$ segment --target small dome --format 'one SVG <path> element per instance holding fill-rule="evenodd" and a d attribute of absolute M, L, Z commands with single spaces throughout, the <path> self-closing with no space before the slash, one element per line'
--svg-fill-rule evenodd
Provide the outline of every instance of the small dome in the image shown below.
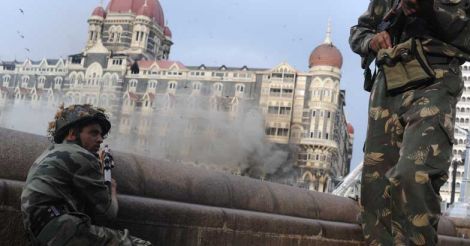
<path fill-rule="evenodd" d="M 314 49 L 310 56 L 309 61 L 309 68 L 313 67 L 314 66 L 332 66 L 337 68 L 341 68 L 342 66 L 343 60 L 342 55 L 338 49 L 332 44 L 330 44 L 324 43 Z"/>
<path fill-rule="evenodd" d="M 354 134 L 354 130 L 353 126 L 349 123 L 348 122 L 347 129 L 348 129 L 348 133 L 352 135 Z"/>
<path fill-rule="evenodd" d="M 106 11 L 102 8 L 104 7 L 99 6 L 97 7 L 96 7 L 92 13 L 92 16 L 98 16 L 104 18 L 106 17 Z"/>
<path fill-rule="evenodd" d="M 172 33 L 169 27 L 167 26 L 165 26 L 164 30 L 164 34 L 167 38 L 168 37 L 172 38 Z"/>

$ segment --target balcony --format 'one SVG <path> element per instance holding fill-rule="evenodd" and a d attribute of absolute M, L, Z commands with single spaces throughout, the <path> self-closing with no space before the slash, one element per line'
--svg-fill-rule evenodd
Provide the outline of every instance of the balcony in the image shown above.
<path fill-rule="evenodd" d="M 314 138 L 303 138 L 300 140 L 300 144 L 311 145 L 321 145 L 323 146 L 337 149 L 338 148 L 338 144 L 335 141 L 331 140 L 322 139 Z"/>

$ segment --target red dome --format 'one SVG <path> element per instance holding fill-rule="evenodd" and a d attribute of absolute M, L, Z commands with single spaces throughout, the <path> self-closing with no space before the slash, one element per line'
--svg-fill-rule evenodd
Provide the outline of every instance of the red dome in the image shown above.
<path fill-rule="evenodd" d="M 353 127 L 349 122 L 347 126 L 348 130 L 348 133 L 352 135 L 353 133 L 354 135 L 354 128 Z"/>
<path fill-rule="evenodd" d="M 341 68 L 343 60 L 342 55 L 338 49 L 332 44 L 327 43 L 323 43 L 314 49 L 310 56 L 309 61 L 309 68 L 310 68 L 314 66 L 332 66 L 334 67 Z"/>
<path fill-rule="evenodd" d="M 98 16 L 104 18 L 106 17 L 106 13 L 104 9 L 102 8 L 104 7 L 98 6 L 100 7 L 96 7 L 92 13 L 92 16 Z"/>
<path fill-rule="evenodd" d="M 171 38 L 172 37 L 172 33 L 168 26 L 165 26 L 164 31 L 164 35 Z"/>
<path fill-rule="evenodd" d="M 144 14 L 155 21 L 159 25 L 164 28 L 164 16 L 162 8 L 158 0 L 111 0 L 107 7 L 108 12 L 128 13 L 129 12 L 133 13 L 137 15 L 140 14 Z M 147 1 L 147 7 L 144 6 Z"/>
<path fill-rule="evenodd" d="M 152 12 L 149 6 L 148 5 L 145 5 L 141 6 L 141 7 L 137 13 L 137 15 L 141 15 L 145 16 L 150 17 L 152 16 Z"/>

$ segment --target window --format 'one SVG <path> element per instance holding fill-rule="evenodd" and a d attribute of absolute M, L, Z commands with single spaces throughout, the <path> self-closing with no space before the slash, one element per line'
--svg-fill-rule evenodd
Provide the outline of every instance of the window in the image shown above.
<path fill-rule="evenodd" d="M 134 79 L 135 80 L 130 80 L 129 83 L 129 88 L 134 91 L 135 91 L 138 83 L 138 81 Z"/>
<path fill-rule="evenodd" d="M 281 89 L 279 88 L 271 88 L 270 91 L 270 95 L 273 96 L 279 96 L 281 91 Z"/>
<path fill-rule="evenodd" d="M 192 87 L 193 90 L 196 91 L 200 91 L 201 87 L 201 83 L 199 82 L 193 82 Z"/>
<path fill-rule="evenodd" d="M 285 94 L 292 94 L 293 92 L 293 90 L 291 89 L 282 89 L 282 93 Z"/>
<path fill-rule="evenodd" d="M 215 85 L 214 83 L 214 88 L 216 92 L 222 92 L 223 86 L 221 83 L 216 83 Z"/>
<path fill-rule="evenodd" d="M 177 85 L 177 83 L 173 81 L 168 84 L 168 89 L 175 90 Z"/>
<path fill-rule="evenodd" d="M 149 89 L 156 89 L 157 85 L 157 81 L 149 81 L 148 86 Z"/>
<path fill-rule="evenodd" d="M 38 88 L 39 88 L 43 89 L 44 87 L 46 78 L 44 77 L 40 77 L 38 80 Z"/>
<path fill-rule="evenodd" d="M 291 111 L 291 107 L 280 107 L 280 114 L 283 115 L 289 115 Z"/>
<path fill-rule="evenodd" d="M 278 114 L 279 112 L 279 106 L 269 106 L 268 109 L 268 114 Z"/>
<path fill-rule="evenodd" d="M 245 88 L 245 86 L 241 84 L 237 84 L 236 87 L 236 92 L 239 93 L 243 93 Z"/>
<path fill-rule="evenodd" d="M 268 128 L 266 128 L 266 135 L 268 135 L 275 136 L 276 134 L 276 130 L 278 129 L 270 127 Z"/>
<path fill-rule="evenodd" d="M 8 76 L 4 76 L 3 79 L 3 87 L 8 87 L 9 85 L 10 79 L 11 81 L 11 77 L 7 75 Z"/>
<path fill-rule="evenodd" d="M 281 136 L 288 136 L 288 134 L 289 130 L 286 128 L 279 128 L 278 130 L 278 134 L 276 135 Z"/>
<path fill-rule="evenodd" d="M 29 77 L 30 76 L 26 76 L 22 77 L 22 82 L 21 87 L 26 88 L 28 87 Z"/>

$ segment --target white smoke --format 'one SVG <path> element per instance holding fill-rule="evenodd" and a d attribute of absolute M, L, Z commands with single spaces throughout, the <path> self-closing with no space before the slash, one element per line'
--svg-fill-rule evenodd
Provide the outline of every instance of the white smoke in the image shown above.
<path fill-rule="evenodd" d="M 180 98 L 171 109 L 157 108 L 154 115 L 146 119 L 152 122 L 147 137 L 147 144 L 136 144 L 136 140 L 119 134 L 119 129 L 113 129 L 109 140 L 115 147 L 121 150 L 133 150 L 157 159 L 167 159 L 173 162 L 180 162 L 217 169 L 250 176 L 264 177 L 277 171 L 282 166 L 287 164 L 288 151 L 266 141 L 265 135 L 264 118 L 256 104 L 244 101 L 240 101 L 237 112 L 231 112 L 230 106 L 232 98 L 219 98 L 219 111 L 211 108 L 207 97 Z M 129 115 L 129 120 L 134 121 L 129 136 L 138 135 L 139 125 L 143 116 L 139 113 Z M 165 102 L 160 102 L 156 105 L 165 105 Z"/>
<path fill-rule="evenodd" d="M 32 106 L 30 101 L 26 101 L 19 103 L 8 102 L 5 106 L 0 106 L 0 127 L 2 127 L 14 130 L 21 131 L 44 136 L 47 136 L 47 132 L 48 124 L 53 118 L 55 114 L 56 109 L 43 106 Z"/>
<path fill-rule="evenodd" d="M 210 108 L 207 103 L 208 97 L 193 97 L 192 100 L 179 100 L 169 110 L 162 107 L 154 108 L 155 112 L 146 117 L 140 112 L 128 115 L 130 122 L 130 131 L 126 134 L 122 134 L 119 129 L 120 119 L 115 119 L 109 137 L 106 141 L 115 150 L 134 153 L 158 159 L 165 159 L 177 163 L 182 163 L 205 167 L 211 169 L 223 170 L 233 173 L 264 178 L 286 167 L 288 157 L 288 151 L 266 141 L 263 115 L 255 103 L 240 101 L 237 112 L 228 112 L 231 98 L 223 98 L 219 106 L 219 111 Z M 48 124 L 53 118 L 57 109 L 44 106 L 33 107 L 30 102 L 20 103 L 9 102 L 6 107 L 0 107 L 0 127 L 46 136 Z M 145 135 L 139 134 L 143 117 L 147 119 L 150 125 Z M 164 99 L 156 104 L 165 105 Z M 146 138 L 145 142 L 138 138 Z M 291 170 L 291 165 L 287 165 L 288 169 Z"/>

